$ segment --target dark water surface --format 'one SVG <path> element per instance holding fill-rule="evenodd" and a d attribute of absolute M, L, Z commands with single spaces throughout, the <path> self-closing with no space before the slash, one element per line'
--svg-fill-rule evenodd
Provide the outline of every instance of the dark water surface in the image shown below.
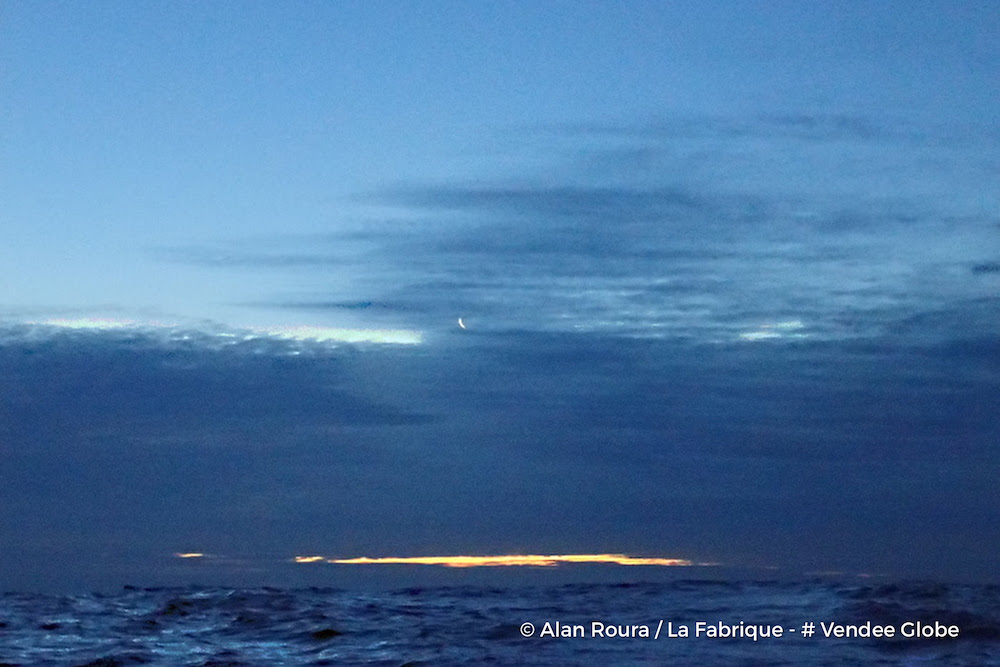
<path fill-rule="evenodd" d="M 23 665 L 111 665 L 486 664 L 771 664 L 1000 665 L 1000 587 L 932 584 L 744 583 L 685 581 L 659 584 L 602 585 L 584 584 L 509 589 L 478 587 L 417 588 L 373 593 L 328 589 L 126 588 L 119 593 L 66 596 L 9 593 L 0 597 L 0 663 Z M 824 637 L 821 622 L 860 626 L 893 626 L 893 638 Z M 905 623 L 958 627 L 958 638 L 907 638 L 900 635 Z M 744 636 L 723 638 L 698 635 L 698 621 L 717 628 L 720 621 Z M 750 637 L 749 626 L 782 626 L 782 637 Z M 802 636 L 806 623 L 816 623 L 814 636 Z M 595 622 L 604 626 L 604 636 L 594 636 Z M 529 638 L 521 630 L 526 622 L 534 626 Z M 576 633 L 576 637 L 540 636 L 544 634 Z M 613 631 L 640 636 L 608 637 Z"/>

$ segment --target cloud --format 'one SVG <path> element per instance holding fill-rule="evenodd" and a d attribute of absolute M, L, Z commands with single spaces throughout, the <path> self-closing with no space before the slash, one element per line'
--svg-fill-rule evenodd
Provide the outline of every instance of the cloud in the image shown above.
<path fill-rule="evenodd" d="M 900 567 L 892 539 L 924 543 L 929 532 L 950 531 L 952 511 L 979 526 L 975 542 L 958 541 L 973 555 L 993 530 L 974 517 L 988 517 L 997 500 L 986 471 L 996 467 L 1000 386 L 986 364 L 996 357 L 995 340 L 931 336 L 884 336 L 858 341 L 805 340 L 781 344 L 640 339 L 608 334 L 508 329 L 464 335 L 456 330 L 451 337 L 418 347 L 318 347 L 293 356 L 289 342 L 219 348 L 193 340 L 175 344 L 118 330 L 10 340 L 0 348 L 4 473 L 2 537 L 20 553 L 83 559 L 108 549 L 122 559 L 152 564 L 156 553 L 194 552 L 288 559 L 298 553 L 419 555 L 429 553 L 667 553 L 682 558 L 738 565 L 764 560 L 782 565 Z M 838 540 L 855 542 L 834 555 L 825 522 L 835 514 Z M 910 325 L 916 330 L 940 325 L 952 315 L 940 311 Z M 114 580 L 125 564 L 104 558 L 104 576 Z M 87 570 L 84 560 L 73 560 L 63 571 Z M 886 520 L 894 523 L 890 537 L 880 528 Z M 872 548 L 885 555 L 872 564 Z"/>
<path fill-rule="evenodd" d="M 165 338 L 152 331 L 114 329 L 96 331 L 48 331 L 43 338 L 29 330 L 8 334 L 0 351 L 8 380 L 2 389 L 6 400 L 39 406 L 38 419 L 13 419 L 7 426 L 32 439 L 56 429 L 89 439 L 88 433 L 109 433 L 141 439 L 192 427 L 214 429 L 264 420 L 281 425 L 413 424 L 427 422 L 427 415 L 409 414 L 362 398 L 341 387 L 345 353 L 334 348 L 304 347 L 274 338 L 229 339 L 228 344 L 219 347 L 213 335 L 194 331 Z M 47 421 L 45 415 L 59 413 L 57 421 Z"/>
<path fill-rule="evenodd" d="M 705 204 L 691 194 L 670 187 L 649 191 L 625 188 L 572 186 L 520 188 L 498 186 L 471 188 L 455 187 L 400 189 L 381 194 L 381 200 L 388 203 L 418 208 L 468 210 L 525 216 L 539 223 L 549 216 L 566 216 L 576 220 L 583 218 L 596 218 L 609 222 L 626 219 L 631 221 L 634 217 L 660 219 L 664 214 L 682 212 L 702 208 Z"/>
<path fill-rule="evenodd" d="M 971 270 L 973 274 L 987 274 L 1000 273 L 1000 262 L 982 262 L 973 266 Z"/>
<path fill-rule="evenodd" d="M 36 341 L 42 356 L 33 358 L 26 340 L 6 348 L 6 441 L 36 453 L 20 463 L 7 498 L 34 499 L 9 506 L 40 523 L 53 518 L 68 498 L 90 487 L 75 478 L 115 485 L 100 466 L 116 456 L 135 513 L 115 507 L 110 490 L 86 505 L 86 518 L 108 530 L 113 518 L 165 552 L 237 553 L 253 549 L 285 554 L 568 553 L 668 553 L 698 561 L 808 563 L 824 568 L 905 569 L 900 544 L 917 545 L 946 570 L 952 543 L 989 565 L 996 531 L 984 518 L 997 509 L 993 484 L 1000 409 L 995 362 L 1000 312 L 983 252 L 996 240 L 995 218 L 920 188 L 927 182 L 951 183 L 951 143 L 936 148 L 917 131 L 892 131 L 890 121 L 805 115 L 723 123 L 704 118 L 654 131 L 640 125 L 562 133 L 541 130 L 532 151 L 550 156 L 547 169 L 524 168 L 504 178 L 466 174 L 449 182 L 396 184 L 357 201 L 375 209 L 326 234 L 181 249 L 166 257 L 237 275 L 249 286 L 234 303 L 259 316 L 299 317 L 336 329 L 338 320 L 425 332 L 421 346 L 316 346 L 269 336 L 213 347 L 211 332 L 159 346 L 129 332 Z M 922 181 L 897 176 L 900 158 L 925 154 Z M 140 524 L 167 515 L 169 545 Z M 55 452 L 72 452 L 66 474 L 51 470 Z M 54 481 L 45 492 L 31 489 L 31 480 L 46 474 Z M 155 497 L 176 499 L 175 515 Z M 949 535 L 947 549 L 932 536 Z"/>
<path fill-rule="evenodd" d="M 344 260 L 333 254 L 305 254 L 300 251 L 290 252 L 262 252 L 250 250 L 226 250 L 202 247 L 175 247 L 158 249 L 154 253 L 164 261 L 222 268 L 238 268 L 243 267 L 281 269 L 304 267 L 322 267 L 336 264 Z"/>
<path fill-rule="evenodd" d="M 323 236 L 222 248 L 177 249 L 175 259 L 265 274 L 294 271 L 317 282 L 311 292 L 301 286 L 245 305 L 375 319 L 405 328 L 443 328 L 461 317 L 478 319 L 478 330 L 561 331 L 716 342 L 765 340 L 757 334 L 778 322 L 800 321 L 797 336 L 827 340 L 887 335 L 897 320 L 984 296 L 984 284 L 973 279 L 992 273 L 975 248 L 996 241 L 994 218 L 964 209 L 964 200 L 937 196 L 954 177 L 954 145 L 935 142 L 942 129 L 869 116 L 800 112 L 750 118 L 690 117 L 647 123 L 542 127 L 526 133 L 530 153 L 547 156 L 548 169 L 528 168 L 504 178 L 467 175 L 452 182 L 398 184 L 358 198 L 356 204 L 375 211 Z M 794 336 L 771 336 L 770 343 L 789 342 Z M 911 159 L 915 152 L 928 157 L 918 164 Z M 964 277 L 953 269 L 972 266 Z"/>
<path fill-rule="evenodd" d="M 906 138 L 917 139 L 925 135 L 900 119 L 879 118 L 874 116 L 843 113 L 825 113 L 799 112 L 780 114 L 763 114 L 748 118 L 718 115 L 694 116 L 668 116 L 648 122 L 563 123 L 540 128 L 544 134 L 569 137 L 575 141 L 601 139 L 605 141 L 644 140 L 653 145 L 660 145 L 671 141 L 695 139 L 774 139 L 780 137 L 792 137 L 799 140 L 826 141 L 837 139 L 851 139 L 863 141 Z M 528 131 L 534 128 L 523 128 Z"/>

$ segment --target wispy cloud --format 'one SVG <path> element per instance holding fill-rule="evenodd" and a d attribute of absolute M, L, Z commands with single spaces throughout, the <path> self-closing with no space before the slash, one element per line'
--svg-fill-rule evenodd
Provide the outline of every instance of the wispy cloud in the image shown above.
<path fill-rule="evenodd" d="M 744 120 L 694 117 L 655 124 L 583 125 L 540 129 L 531 137 L 536 153 L 549 145 L 551 170 L 513 172 L 508 179 L 477 179 L 472 174 L 462 182 L 394 185 L 359 200 L 382 211 L 399 211 L 406 224 L 352 222 L 349 233 L 298 241 L 286 238 L 278 247 L 217 251 L 207 248 L 178 249 L 173 258 L 212 266 L 314 272 L 316 288 L 257 301 L 280 309 L 351 314 L 435 329 L 462 317 L 479 320 L 480 329 L 582 332 L 711 342 L 857 338 L 886 335 L 898 320 L 989 295 L 989 286 L 975 279 L 995 272 L 980 250 L 997 242 L 996 216 L 969 210 L 963 200 L 936 197 L 951 180 L 964 189 L 976 178 L 956 180 L 949 166 L 959 159 L 948 142 L 936 142 L 940 130 L 871 117 L 831 114 L 791 113 Z M 774 322 L 801 322 L 796 335 L 775 335 Z"/>

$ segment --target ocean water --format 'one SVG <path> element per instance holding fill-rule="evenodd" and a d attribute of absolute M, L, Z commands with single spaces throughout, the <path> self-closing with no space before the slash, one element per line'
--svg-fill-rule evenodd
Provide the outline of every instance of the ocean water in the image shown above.
<path fill-rule="evenodd" d="M 0 663 L 19 665 L 428 665 L 473 664 L 514 665 L 630 664 L 845 665 L 1000 665 L 1000 587 L 915 583 L 855 585 L 817 581 L 808 583 L 682 581 L 669 583 L 614 585 L 582 584 L 524 588 L 442 587 L 366 593 L 329 589 L 126 588 L 117 593 L 68 596 L 9 593 L 0 597 Z M 831 623 L 854 627 L 857 634 L 892 627 L 893 637 L 824 636 Z M 905 637 L 917 624 L 938 635 L 956 627 L 958 636 Z M 772 636 L 779 625 L 782 636 L 762 637 L 765 625 Z M 807 636 L 809 623 L 815 624 L 813 636 Z"/>

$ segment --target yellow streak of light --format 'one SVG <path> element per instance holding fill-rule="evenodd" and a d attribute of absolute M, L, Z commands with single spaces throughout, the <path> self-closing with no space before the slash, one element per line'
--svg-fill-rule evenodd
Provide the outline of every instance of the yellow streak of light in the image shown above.
<path fill-rule="evenodd" d="M 195 552 L 189 552 L 185 553 L 175 553 L 174 556 L 178 558 L 201 558 L 205 556 L 205 553 Z"/>
<path fill-rule="evenodd" d="M 557 555 L 536 555 L 525 555 L 391 557 L 361 557 L 346 559 L 328 559 L 324 562 L 333 564 L 368 565 L 391 564 L 404 564 L 435 565 L 458 568 L 478 567 L 515 566 L 551 567 L 563 563 L 606 563 L 629 566 L 664 566 L 671 567 L 696 565 L 692 561 L 684 559 L 649 557 L 635 557 L 622 554 L 579 554 Z M 296 556 L 294 562 L 298 563 L 322 562 L 322 557 L 312 556 Z"/>

